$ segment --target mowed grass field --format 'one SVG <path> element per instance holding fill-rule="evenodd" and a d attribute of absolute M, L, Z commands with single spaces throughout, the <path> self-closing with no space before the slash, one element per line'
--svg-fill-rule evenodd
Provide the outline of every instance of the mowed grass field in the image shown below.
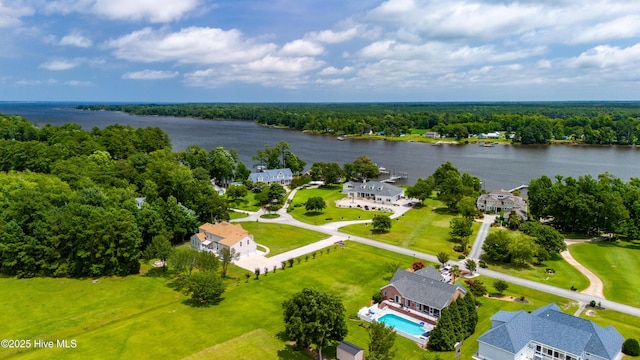
<path fill-rule="evenodd" d="M 391 229 L 388 233 L 376 234 L 371 233 L 371 224 L 359 224 L 342 227 L 340 231 L 350 234 L 364 237 L 402 247 L 431 254 L 436 254 L 443 251 L 449 254 L 452 260 L 457 260 L 458 254 L 453 251 L 454 243 L 448 240 L 450 229 L 449 224 L 454 215 L 446 211 L 446 207 L 438 201 L 429 198 L 423 206 L 417 206 L 400 217 L 393 220 Z M 471 246 L 480 227 L 480 222 L 473 222 L 473 234 L 469 237 Z"/>
<path fill-rule="evenodd" d="M 604 241 L 592 243 L 576 244 L 569 246 L 569 250 L 575 259 L 583 265 L 595 273 L 604 282 L 604 294 L 607 299 L 635 306 L 640 308 L 640 298 L 638 295 L 640 287 L 640 247 L 640 241 L 621 241 L 607 242 Z"/>
<path fill-rule="evenodd" d="M 253 234 L 256 243 L 266 246 L 271 250 L 268 256 L 272 256 L 310 244 L 329 237 L 329 235 L 322 233 L 283 224 L 279 224 L 259 222 L 248 222 L 237 222 L 246 230 Z"/>
<path fill-rule="evenodd" d="M 558 258 L 546 261 L 541 265 L 531 265 L 523 267 L 515 266 L 508 264 L 489 264 L 490 269 L 496 271 L 534 281 L 570 290 L 572 285 L 579 291 L 583 290 L 589 286 L 589 280 L 580 272 L 568 263 L 558 255 Z M 548 273 L 544 271 L 548 268 L 555 269 L 555 273 Z"/>
<path fill-rule="evenodd" d="M 339 296 L 345 305 L 347 317 L 354 317 L 358 309 L 369 304 L 372 295 L 391 278 L 390 263 L 409 268 L 412 258 L 349 242 L 346 247 L 339 247 L 314 259 L 254 280 L 245 281 L 242 270 L 233 267 L 230 276 L 238 278 L 227 280 L 228 287 L 220 304 L 207 308 L 193 308 L 182 303 L 186 296 L 170 288 L 170 279 L 142 275 L 129 277 L 73 280 L 67 279 L 26 279 L 0 278 L 2 293 L 0 300 L 0 337 L 12 339 L 77 340 L 76 349 L 28 349 L 21 352 L 10 349 L 0 349 L 0 358 L 51 359 L 117 359 L 124 358 L 147 359 L 310 359 L 306 354 L 294 352 L 282 337 L 283 329 L 281 303 L 303 287 L 311 287 Z M 526 296 L 527 304 L 483 298 L 478 310 L 480 319 L 476 333 L 462 344 L 462 358 L 468 359 L 477 349 L 477 337 L 490 328 L 490 317 L 499 310 L 532 310 L 554 301 L 571 313 L 576 309 L 568 300 L 511 284 L 505 295 Z M 396 337 L 397 359 L 424 359 L 425 352 L 410 340 Z M 346 340 L 367 349 L 368 336 L 360 321 L 349 319 L 347 323 L 349 330 Z M 639 320 L 627 316 L 628 331 L 640 333 Z M 455 353 L 440 353 L 442 360 L 455 360 Z M 607 325 L 609 312 L 603 311 L 598 320 Z M 335 348 L 325 348 L 326 355 L 335 355 Z M 489 286 L 493 280 L 479 277 Z M 616 318 L 611 322 L 617 324 L 620 320 Z"/>
<path fill-rule="evenodd" d="M 357 220 L 372 219 L 375 214 L 384 214 L 386 213 L 375 211 L 368 211 L 356 207 L 352 208 L 339 208 L 335 205 L 335 201 L 345 198 L 346 195 L 342 193 L 342 185 L 334 185 L 329 187 L 301 189 L 297 191 L 289 207 L 291 216 L 300 221 L 310 224 L 315 224 L 319 225 L 339 221 Z M 310 197 L 322 197 L 327 206 L 324 210 L 310 212 L 305 209 L 304 205 Z"/>

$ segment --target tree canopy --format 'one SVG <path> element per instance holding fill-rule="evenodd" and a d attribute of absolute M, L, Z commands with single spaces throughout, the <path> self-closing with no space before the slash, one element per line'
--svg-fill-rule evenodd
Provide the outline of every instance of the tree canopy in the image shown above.
<path fill-rule="evenodd" d="M 317 347 L 319 355 L 319 359 L 322 359 L 322 348 L 331 341 L 342 341 L 348 332 L 345 320 L 345 309 L 341 301 L 337 297 L 309 288 L 305 288 L 300 292 L 295 294 L 289 299 L 282 302 L 285 327 L 285 331 L 288 339 L 295 341 L 297 349 L 305 349 L 313 344 Z"/>

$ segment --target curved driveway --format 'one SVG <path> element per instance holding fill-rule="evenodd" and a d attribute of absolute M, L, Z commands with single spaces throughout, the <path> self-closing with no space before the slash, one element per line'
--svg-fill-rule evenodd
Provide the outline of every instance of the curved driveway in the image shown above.
<path fill-rule="evenodd" d="M 380 242 L 362 237 L 346 234 L 339 231 L 338 225 L 342 227 L 350 224 L 367 222 L 369 220 L 351 221 L 347 221 L 338 223 L 321 225 L 321 226 L 304 223 L 297 220 L 292 217 L 286 211 L 287 204 L 277 212 L 281 217 L 274 219 L 263 219 L 259 218 L 260 212 L 252 213 L 244 211 L 242 212 L 249 213 L 248 217 L 234 220 L 235 222 L 250 221 L 255 221 L 286 224 L 315 231 L 324 233 L 332 236 L 331 240 L 348 240 L 364 244 L 389 251 L 409 256 L 413 256 L 417 259 L 426 260 L 431 262 L 438 263 L 436 256 Z M 583 303 L 588 303 L 593 300 L 600 302 L 603 307 L 631 315 L 640 317 L 640 308 L 614 302 L 603 298 L 604 297 L 585 294 L 540 283 L 487 269 L 479 268 L 476 272 L 482 275 L 497 279 L 501 279 L 512 283 L 536 290 L 563 297 Z M 316 243 L 319 249 L 327 246 L 326 239 Z M 293 190 L 287 199 L 292 199 L 295 194 L 296 190 Z M 461 268 L 465 268 L 463 262 L 453 262 L 458 264 Z M 308 244 L 305 248 L 312 249 L 316 248 Z"/>

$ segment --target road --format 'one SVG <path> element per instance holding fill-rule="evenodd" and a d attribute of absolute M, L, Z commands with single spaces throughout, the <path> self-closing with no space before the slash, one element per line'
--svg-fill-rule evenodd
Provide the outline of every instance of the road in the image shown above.
<path fill-rule="evenodd" d="M 437 256 L 372 240 L 367 238 L 346 234 L 339 231 L 339 227 L 345 226 L 350 224 L 367 222 L 366 220 L 350 221 L 320 225 L 314 225 L 300 222 L 287 213 L 286 206 L 278 211 L 280 217 L 273 219 L 260 219 L 260 212 L 253 213 L 247 212 L 250 216 L 234 220 L 234 222 L 255 221 L 285 224 L 324 233 L 332 236 L 332 240 L 348 240 L 404 255 L 411 256 L 421 260 L 438 263 Z M 588 303 L 593 300 L 600 303 L 605 308 L 635 316 L 640 317 L 640 308 L 635 307 L 611 301 L 601 297 L 585 294 L 540 283 L 487 269 L 480 268 L 475 272 L 496 279 L 501 279 L 522 286 L 539 291 L 563 297 L 580 302 L 581 304 Z M 482 238 L 477 238 L 472 249 L 472 255 L 477 243 L 480 249 L 488 231 L 488 226 Z M 313 249 L 326 247 L 327 241 L 321 241 L 315 246 L 306 246 L 310 253 Z M 297 190 L 293 190 L 287 198 L 292 199 Z M 464 262 L 451 262 L 464 268 Z M 484 220 L 479 235 L 485 226 Z"/>
<path fill-rule="evenodd" d="M 497 215 L 485 215 L 482 222 L 480 229 L 476 237 L 470 253 L 468 257 L 475 260 L 479 260 L 482 252 L 482 247 L 487 236 L 491 225 L 495 222 Z"/>

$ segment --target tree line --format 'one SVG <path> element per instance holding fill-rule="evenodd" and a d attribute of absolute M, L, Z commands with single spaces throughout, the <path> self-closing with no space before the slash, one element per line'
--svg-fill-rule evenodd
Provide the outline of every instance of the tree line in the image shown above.
<path fill-rule="evenodd" d="M 226 200 L 217 194 L 210 182 L 211 177 L 223 182 L 247 171 L 231 150 L 217 148 L 207 152 L 201 149 L 191 148 L 179 153 L 172 152 L 169 137 L 158 128 L 135 129 L 129 126 L 113 125 L 102 129 L 82 130 L 78 125 L 46 126 L 39 128 L 20 117 L 0 115 L 0 273 L 21 277 L 47 276 L 76 277 L 135 274 L 153 239 L 166 239 L 171 245 L 183 242 L 203 222 L 229 219 Z"/>
<path fill-rule="evenodd" d="M 591 235 L 610 234 L 616 234 L 636 239 L 640 237 L 640 179 L 634 177 L 626 183 L 611 174 L 605 173 L 595 178 L 589 175 L 579 177 L 579 178 L 556 176 L 554 181 L 546 175 L 530 181 L 528 190 L 529 204 L 529 209 L 532 219 L 545 219 L 555 227 L 565 232 L 573 232 Z"/>
<path fill-rule="evenodd" d="M 213 119 L 249 120 L 265 125 L 285 127 L 298 130 L 324 134 L 351 135 L 362 135 L 372 133 L 391 135 L 409 134 L 413 129 L 424 129 L 435 131 L 444 136 L 464 139 L 470 135 L 502 130 L 514 136 L 510 139 L 515 143 L 530 144 L 545 144 L 554 139 L 570 139 L 587 144 L 638 144 L 640 140 L 640 102 L 532 102 L 528 103 L 379 103 L 357 104 L 190 104 L 84 105 L 77 108 L 88 110 L 99 110 L 122 111 L 137 115 L 156 115 Z"/>

